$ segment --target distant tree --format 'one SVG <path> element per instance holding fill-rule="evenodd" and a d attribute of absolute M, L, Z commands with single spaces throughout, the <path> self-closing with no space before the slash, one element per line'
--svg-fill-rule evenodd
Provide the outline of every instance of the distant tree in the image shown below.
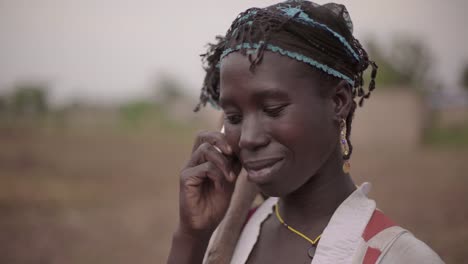
<path fill-rule="evenodd" d="M 373 39 L 367 41 L 367 48 L 372 59 L 376 61 L 379 66 L 379 70 L 377 78 L 378 83 L 385 85 L 408 85 L 417 87 L 428 80 L 430 68 L 432 61 L 432 57 L 431 52 L 424 42 L 411 36 L 402 35 L 395 37 L 389 44 L 387 48 L 380 45 Z"/>
<path fill-rule="evenodd" d="M 430 50 L 423 41 L 407 36 L 400 36 L 394 40 L 390 55 L 390 62 L 401 75 L 403 81 L 413 85 L 417 85 L 422 83 L 427 80 L 428 74 L 432 61 L 432 56 Z"/>
<path fill-rule="evenodd" d="M 463 71 L 462 72 L 461 80 L 461 84 L 464 88 L 464 89 L 468 91 L 468 62 L 464 67 Z"/>
<path fill-rule="evenodd" d="M 155 84 L 156 94 L 156 100 L 163 105 L 169 105 L 174 102 L 184 97 L 183 88 L 179 81 L 175 78 L 167 74 L 161 74 Z"/>
<path fill-rule="evenodd" d="M 14 114 L 19 115 L 40 115 L 44 114 L 48 111 L 47 92 L 47 85 L 40 83 L 29 83 L 25 84 L 20 84 L 16 86 L 12 95 L 11 96 L 11 106 Z"/>
<path fill-rule="evenodd" d="M 7 102 L 5 97 L 1 96 L 0 97 L 0 115 L 4 115 L 7 111 Z"/>
<path fill-rule="evenodd" d="M 377 83 L 380 87 L 381 85 L 386 86 L 399 85 L 403 83 L 403 78 L 399 72 L 394 67 L 388 58 L 388 55 L 384 54 L 384 49 L 373 39 L 367 41 L 366 47 L 367 45 L 367 50 L 372 60 L 376 62 L 378 65 Z"/>
<path fill-rule="evenodd" d="M 120 107 L 119 110 L 121 118 L 124 122 L 127 125 L 134 126 L 138 125 L 144 121 L 150 114 L 154 107 L 152 103 L 151 102 L 143 101 L 133 101 L 125 104 Z"/>

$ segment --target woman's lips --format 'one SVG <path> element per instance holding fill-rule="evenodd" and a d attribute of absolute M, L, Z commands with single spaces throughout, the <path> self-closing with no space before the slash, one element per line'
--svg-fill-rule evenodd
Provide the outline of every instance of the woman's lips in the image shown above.
<path fill-rule="evenodd" d="M 282 156 L 277 158 L 270 158 L 254 160 L 249 160 L 244 162 L 243 165 L 248 173 L 248 178 L 253 182 L 259 184 L 265 183 L 269 180 L 270 176 L 280 168 L 283 160 Z"/>

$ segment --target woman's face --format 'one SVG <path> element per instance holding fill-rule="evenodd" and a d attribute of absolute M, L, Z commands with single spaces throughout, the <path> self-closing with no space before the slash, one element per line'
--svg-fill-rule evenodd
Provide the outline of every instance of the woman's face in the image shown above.
<path fill-rule="evenodd" d="M 317 75 L 310 66 L 281 55 L 270 52 L 265 52 L 262 61 L 252 73 L 249 69 L 250 63 L 247 57 L 235 51 L 224 58 L 221 65 L 220 96 L 220 104 L 224 113 L 225 134 L 229 143 L 247 171 L 249 180 L 257 184 L 264 193 L 271 196 L 283 196 L 296 190 L 318 173 L 331 154 L 335 152 L 338 146 L 339 130 L 336 117 L 336 104 L 331 96 L 321 94 Z"/>

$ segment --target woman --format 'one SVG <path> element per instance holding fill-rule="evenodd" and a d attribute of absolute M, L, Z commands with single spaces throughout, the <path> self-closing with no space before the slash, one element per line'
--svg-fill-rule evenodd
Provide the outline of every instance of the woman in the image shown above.
<path fill-rule="evenodd" d="M 333 4 L 320 5 L 307 1 L 287 1 L 264 8 L 253 8 L 239 14 L 224 37 L 219 37 L 204 56 L 207 72 L 201 96 L 201 105 L 209 102 L 223 110 L 225 134 L 218 132 L 204 132 L 197 137 L 190 160 L 181 172 L 180 207 L 180 222 L 174 237 L 168 263 L 202 263 L 210 238 L 227 211 L 234 188 L 234 184 L 241 168 L 246 169 L 248 180 L 256 185 L 262 193 L 270 197 L 253 213 L 244 227 L 235 247 L 230 263 L 443 263 L 429 247 L 405 230 L 397 226 L 376 208 L 375 202 L 365 197 L 369 187 L 366 183 L 357 189 L 350 176 L 348 160 L 352 152 L 350 137 L 352 120 L 358 98 L 361 105 L 375 87 L 377 65 L 369 60 L 366 52 L 352 34 L 353 26 L 348 13 L 343 5 Z M 372 70 L 368 92 L 363 89 L 363 72 L 370 66 Z"/>

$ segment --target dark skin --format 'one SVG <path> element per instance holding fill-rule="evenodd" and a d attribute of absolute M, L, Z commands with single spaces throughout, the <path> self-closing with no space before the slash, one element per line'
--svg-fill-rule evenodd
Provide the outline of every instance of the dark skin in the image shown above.
<path fill-rule="evenodd" d="M 337 207 L 356 189 L 349 175 L 342 171 L 343 160 L 339 142 L 340 120 L 345 119 L 350 111 L 352 100 L 351 89 L 343 80 L 327 87 L 319 80 L 318 75 L 310 66 L 275 53 L 265 52 L 263 59 L 253 72 L 249 70 L 250 63 L 247 57 L 239 53 L 233 53 L 224 58 L 221 65 L 220 102 L 225 118 L 225 135 L 218 132 L 204 132 L 197 137 L 191 159 L 181 171 L 180 192 L 180 222 L 174 237 L 168 263 L 201 263 L 211 234 L 226 212 L 236 176 L 242 165 L 247 171 L 249 180 L 255 183 L 267 195 L 280 197 L 279 208 L 284 221 L 312 239 L 321 234 Z M 307 253 L 311 243 L 284 228 L 273 214 L 263 224 L 258 242 L 251 253 L 247 263 L 311 263 Z"/>

